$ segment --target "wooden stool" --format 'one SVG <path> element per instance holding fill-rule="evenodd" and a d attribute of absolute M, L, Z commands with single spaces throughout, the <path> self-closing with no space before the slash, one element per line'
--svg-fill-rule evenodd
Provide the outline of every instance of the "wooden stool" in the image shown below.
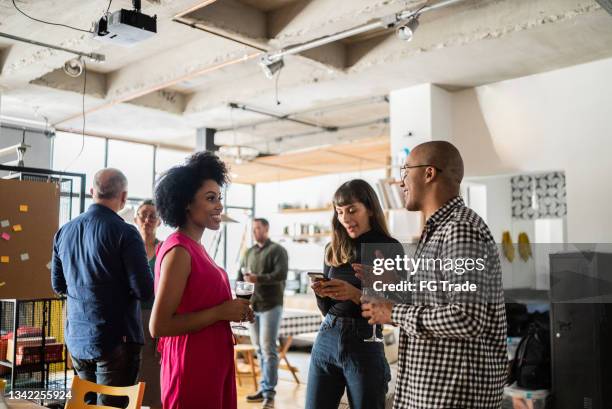
<path fill-rule="evenodd" d="M 236 376 L 239 386 L 242 386 L 241 377 L 243 375 L 248 375 L 252 377 L 254 384 L 255 391 L 258 391 L 257 373 L 255 365 L 255 346 L 248 344 L 238 344 L 234 346 L 234 356 Z M 238 362 L 237 360 L 239 352 L 240 353 L 244 354 L 251 369 L 251 371 L 240 371 L 238 368 Z"/>

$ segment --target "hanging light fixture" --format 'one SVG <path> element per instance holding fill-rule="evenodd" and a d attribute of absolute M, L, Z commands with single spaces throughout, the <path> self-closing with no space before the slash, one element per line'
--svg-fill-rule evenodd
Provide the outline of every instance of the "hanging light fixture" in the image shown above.
<path fill-rule="evenodd" d="M 77 57 L 66 62 L 63 67 L 64 72 L 69 76 L 74 78 L 78 77 L 82 74 L 84 69 L 84 65 L 81 57 Z"/>
<path fill-rule="evenodd" d="M 249 162 L 253 160 L 259 156 L 260 152 L 255 148 L 249 146 L 243 145 L 222 145 L 218 151 L 219 155 L 223 157 L 232 160 L 235 164 L 240 164 L 244 162 Z"/>
<path fill-rule="evenodd" d="M 275 59 L 271 58 L 267 55 L 263 55 L 260 59 L 259 63 L 265 75 L 268 79 L 272 79 L 277 72 L 281 70 L 284 66 L 284 61 L 282 57 Z"/>
<path fill-rule="evenodd" d="M 401 26 L 397 30 L 397 34 L 398 38 L 404 41 L 409 42 L 413 39 L 414 33 L 418 29 L 419 25 L 418 15 L 417 15 L 410 18 L 407 23 Z"/>

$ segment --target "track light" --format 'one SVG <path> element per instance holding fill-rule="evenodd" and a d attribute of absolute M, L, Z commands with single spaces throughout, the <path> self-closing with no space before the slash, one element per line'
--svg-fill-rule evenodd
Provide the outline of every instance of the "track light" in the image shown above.
<path fill-rule="evenodd" d="M 284 66 L 284 62 L 282 58 L 275 60 L 271 60 L 267 55 L 263 55 L 260 60 L 259 63 L 263 71 L 267 78 L 272 79 L 277 72 L 281 70 Z"/>
<path fill-rule="evenodd" d="M 397 30 L 397 36 L 402 40 L 408 42 L 412 40 L 414 33 L 417 29 L 419 27 L 419 23 L 418 16 L 410 18 L 407 23 L 401 26 Z"/>
<path fill-rule="evenodd" d="M 82 73 L 84 69 L 84 65 L 81 57 L 80 57 L 69 60 L 65 63 L 63 69 L 66 74 L 72 77 L 79 77 Z"/>

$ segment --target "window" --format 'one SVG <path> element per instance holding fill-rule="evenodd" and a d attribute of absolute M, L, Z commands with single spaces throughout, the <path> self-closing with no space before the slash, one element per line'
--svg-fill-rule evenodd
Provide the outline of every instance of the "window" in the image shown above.
<path fill-rule="evenodd" d="M 173 166 L 183 164 L 190 153 L 185 151 L 180 151 L 163 148 L 156 149 L 151 145 L 139 143 L 86 136 L 83 151 L 79 156 L 81 148 L 81 135 L 58 132 L 54 140 L 53 159 L 53 169 L 86 174 L 87 196 L 95 173 L 106 166 L 117 168 L 125 174 L 128 180 L 128 202 L 121 214 L 131 223 L 137 206 L 142 199 L 153 198 L 153 182 L 160 174 Z M 202 242 L 211 256 L 222 266 L 226 266 L 231 278 L 235 277 L 239 264 L 241 252 L 252 243 L 250 227 L 253 203 L 253 185 L 230 184 L 224 193 L 226 197 L 224 212 L 239 223 L 224 223 L 218 231 L 206 230 Z M 162 224 L 157 231 L 158 238 L 164 240 L 174 229 Z M 72 197 L 72 218 L 78 215 L 78 197 Z M 89 195 L 86 200 L 86 208 L 93 202 Z"/>
<path fill-rule="evenodd" d="M 155 166 L 155 178 L 159 177 L 160 174 L 174 166 L 178 165 L 183 164 L 186 158 L 191 155 L 189 152 L 178 151 L 169 149 L 159 148 L 157 151 Z"/>
<path fill-rule="evenodd" d="M 116 168 L 122 171 L 128 179 L 128 194 L 130 198 L 139 198 L 143 199 L 151 197 L 153 192 L 153 160 L 154 148 L 150 145 L 114 140 L 109 140 L 108 147 L 108 167 Z"/>
<path fill-rule="evenodd" d="M 57 132 L 53 144 L 53 170 L 80 173 L 86 173 L 86 189 L 88 190 L 92 186 L 93 178 L 96 172 L 104 167 L 105 149 L 105 141 L 103 138 L 91 137 L 86 136 L 84 141 L 83 150 L 79 156 L 82 144 L 82 136 L 75 134 Z"/>

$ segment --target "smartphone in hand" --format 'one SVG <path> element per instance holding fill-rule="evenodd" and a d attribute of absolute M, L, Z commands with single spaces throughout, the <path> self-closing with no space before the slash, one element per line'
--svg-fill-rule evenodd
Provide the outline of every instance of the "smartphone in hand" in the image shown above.
<path fill-rule="evenodd" d="M 329 277 L 328 279 L 323 273 L 317 272 L 308 272 L 307 274 L 309 277 L 313 282 L 322 281 L 329 281 Z"/>

